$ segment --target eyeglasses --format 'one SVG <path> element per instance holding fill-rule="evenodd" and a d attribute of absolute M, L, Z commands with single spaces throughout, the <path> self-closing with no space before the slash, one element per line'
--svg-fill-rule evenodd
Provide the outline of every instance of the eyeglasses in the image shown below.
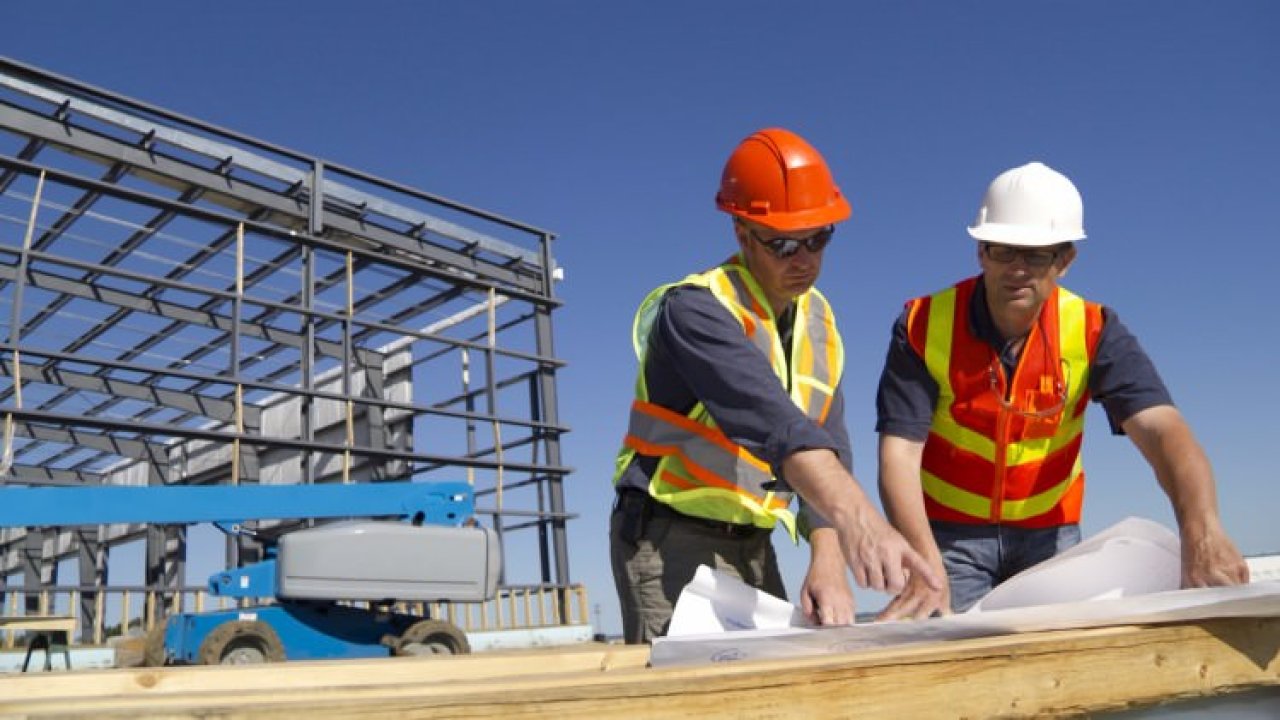
<path fill-rule="evenodd" d="M 1062 253 L 1061 248 L 1046 249 L 1040 248 L 1030 249 L 998 244 L 984 243 L 982 247 L 988 259 L 1001 264 L 1009 264 L 1021 257 L 1028 267 L 1040 269 L 1050 266 Z"/>
<path fill-rule="evenodd" d="M 1020 407 L 1016 397 L 1012 402 L 1006 398 L 997 367 L 1000 361 L 997 357 L 988 368 L 990 387 L 1003 409 L 1029 419 L 1038 420 L 1056 417 L 1064 408 L 1066 404 L 1070 374 L 1070 366 L 1065 359 L 1061 362 L 1062 372 L 1059 378 L 1047 375 L 1041 377 L 1038 392 L 1028 392 L 1025 404 L 1027 408 Z M 1055 401 L 1048 407 L 1037 409 L 1035 406 L 1046 399 Z"/>
<path fill-rule="evenodd" d="M 786 236 L 763 237 L 752 228 L 747 227 L 748 232 L 754 240 L 762 245 L 774 256 L 779 259 L 789 258 L 797 253 L 802 245 L 811 253 L 819 253 L 828 245 L 832 238 L 834 230 L 833 226 L 827 226 L 807 236 L 798 238 Z"/>

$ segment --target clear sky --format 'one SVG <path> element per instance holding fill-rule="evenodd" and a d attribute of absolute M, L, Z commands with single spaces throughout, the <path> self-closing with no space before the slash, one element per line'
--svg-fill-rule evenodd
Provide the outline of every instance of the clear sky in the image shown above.
<path fill-rule="evenodd" d="M 651 287 L 720 262 L 734 247 L 729 222 L 712 204 L 723 162 L 740 139 L 761 127 L 784 126 L 805 136 L 824 153 L 855 209 L 827 253 L 820 285 L 835 306 L 847 347 L 846 388 L 857 475 L 875 495 L 874 392 L 892 321 L 906 300 L 976 272 L 975 246 L 964 231 L 989 180 L 1004 169 L 1038 159 L 1071 176 L 1084 195 L 1087 238 L 1064 285 L 1114 308 L 1148 350 L 1216 466 L 1223 519 L 1245 554 L 1280 551 L 1276 464 L 1267 454 L 1280 439 L 1277 320 L 1267 307 L 1280 266 L 1280 5 L 1269 0 L 788 2 L 749 0 L 682 2 L 415 2 L 310 0 L 193 2 L 41 0 L 6 4 L 0 54 L 259 138 L 552 230 L 566 278 L 557 291 L 567 304 L 556 316 L 557 352 L 570 363 L 560 376 L 565 462 L 577 469 L 568 479 L 571 578 L 586 583 L 607 632 L 620 626 L 607 556 L 606 526 L 613 458 L 624 428 L 635 369 L 627 332 L 635 305 Z M 1127 439 L 1110 437 L 1102 411 L 1094 407 L 1086 442 L 1086 535 L 1133 514 L 1173 525 L 1173 516 L 1151 473 Z M 783 571 L 794 597 L 805 569 L 806 552 L 782 548 Z M 859 592 L 860 610 L 879 608 L 884 596 Z"/>

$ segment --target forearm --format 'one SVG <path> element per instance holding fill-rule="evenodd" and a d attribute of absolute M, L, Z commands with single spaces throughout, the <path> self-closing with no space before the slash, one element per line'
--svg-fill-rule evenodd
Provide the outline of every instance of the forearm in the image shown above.
<path fill-rule="evenodd" d="M 1215 483 L 1208 459 L 1178 411 L 1171 406 L 1158 406 L 1141 411 L 1124 423 L 1124 428 L 1150 464 L 1173 507 L 1179 527 L 1182 555 L 1182 586 L 1187 587 L 1227 585 L 1248 582 L 1249 574 L 1248 566 L 1223 527 L 1218 513 Z"/>
<path fill-rule="evenodd" d="M 844 467 L 834 452 L 824 449 L 812 449 L 795 452 L 786 457 L 781 465 L 789 486 L 834 526 L 844 526 L 855 521 L 868 510 L 875 512 L 869 498 L 856 480 Z"/>
<path fill-rule="evenodd" d="M 923 443 L 883 434 L 880 439 L 879 458 L 879 492 L 887 517 L 912 546 L 930 562 L 940 562 L 940 554 L 933 536 L 926 513 L 920 473 Z"/>
<path fill-rule="evenodd" d="M 1210 463 L 1203 449 L 1178 411 L 1171 406 L 1161 406 L 1142 411 L 1126 422 L 1124 427 L 1149 463 L 1161 487 L 1169 498 L 1179 526 L 1183 533 L 1202 531 L 1219 523 L 1215 481 Z"/>

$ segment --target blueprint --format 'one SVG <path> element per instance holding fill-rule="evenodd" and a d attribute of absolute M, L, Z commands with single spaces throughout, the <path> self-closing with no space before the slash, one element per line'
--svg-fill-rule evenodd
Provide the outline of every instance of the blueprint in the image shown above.
<path fill-rule="evenodd" d="M 1129 518 L 1067 551 L 1010 579 L 987 595 L 969 612 L 940 618 L 866 623 L 837 627 L 804 627 L 801 613 L 781 599 L 761 593 L 724 574 L 704 567 L 679 597 L 670 634 L 653 642 L 650 663 L 655 666 L 811 656 L 906 644 L 1026 632 L 1168 622 L 1215 618 L 1280 616 L 1280 581 L 1270 580 L 1233 587 L 1178 589 L 1180 571 L 1177 535 L 1149 519 Z"/>

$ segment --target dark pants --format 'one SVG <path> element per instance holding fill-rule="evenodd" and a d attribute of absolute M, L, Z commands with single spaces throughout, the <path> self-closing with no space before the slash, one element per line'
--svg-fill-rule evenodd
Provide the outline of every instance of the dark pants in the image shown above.
<path fill-rule="evenodd" d="M 1073 524 L 1044 528 L 1029 529 L 999 525 L 984 525 L 932 521 L 931 527 L 942 556 L 950 585 L 952 610 L 957 613 L 967 610 L 997 585 L 1023 570 L 1046 560 L 1080 542 L 1079 525 Z"/>
<path fill-rule="evenodd" d="M 619 495 L 610 520 L 611 562 L 622 613 L 624 640 L 631 644 L 645 643 L 666 633 L 679 594 L 693 578 L 699 565 L 705 565 L 737 577 L 752 586 L 781 598 L 786 596 L 769 530 L 714 522 L 681 515 L 638 492 L 625 492 Z"/>

